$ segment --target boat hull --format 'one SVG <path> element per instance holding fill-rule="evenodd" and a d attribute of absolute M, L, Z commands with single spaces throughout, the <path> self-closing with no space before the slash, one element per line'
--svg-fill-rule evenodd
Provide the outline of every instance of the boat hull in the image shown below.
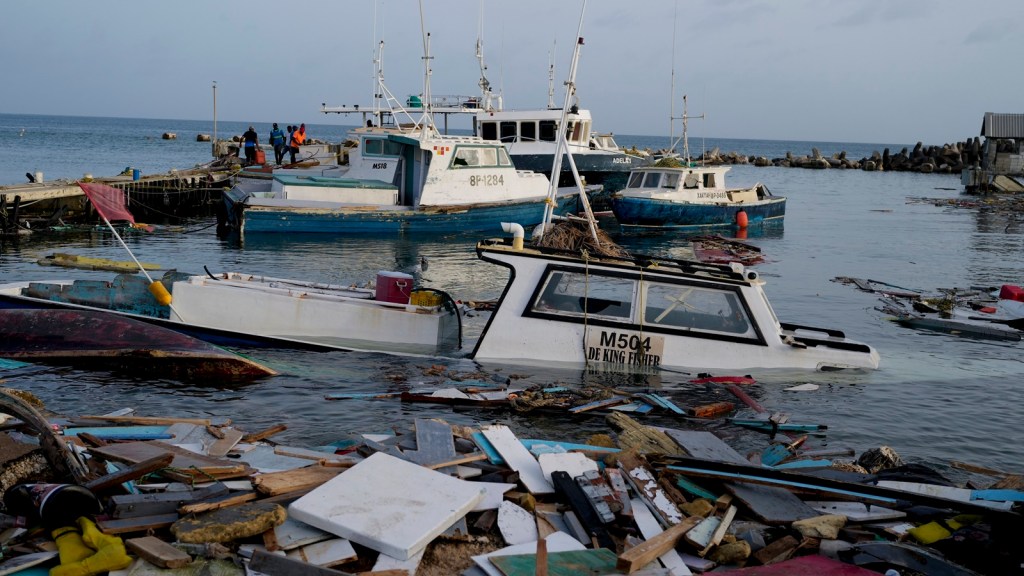
<path fill-rule="evenodd" d="M 396 234 L 415 233 L 489 232 L 497 230 L 502 222 L 517 222 L 525 226 L 539 224 L 543 219 L 545 199 L 532 199 L 522 202 L 449 206 L 412 209 L 357 206 L 311 207 L 292 205 L 265 200 L 258 203 L 247 203 L 243 210 L 242 234 L 259 233 L 314 233 L 347 234 L 384 233 Z M 578 194 L 567 194 L 556 197 L 556 213 L 577 213 Z"/>
<path fill-rule="evenodd" d="M 230 381 L 244 381 L 273 375 L 277 373 L 257 363 L 197 339 L 163 328 L 110 313 L 78 310 L 0 309 L 0 357 L 46 364 L 68 365 L 83 368 L 96 368 L 143 374 L 151 377 L 195 380 Z"/>
<path fill-rule="evenodd" d="M 736 214 L 741 211 L 746 213 L 749 226 L 759 226 L 782 222 L 785 214 L 785 197 L 774 197 L 768 200 L 739 204 L 707 204 L 673 201 L 660 199 L 613 196 L 611 201 L 613 213 L 621 226 L 629 228 L 709 229 L 720 229 L 736 227 Z"/>
<path fill-rule="evenodd" d="M 577 153 L 573 155 L 573 160 L 581 177 L 585 180 L 586 184 L 599 184 L 603 186 L 603 193 L 610 193 L 623 189 L 629 173 L 633 168 L 648 164 L 647 159 L 622 153 L 601 152 L 603 153 Z M 554 159 L 554 154 L 520 154 L 510 151 L 510 156 L 518 169 L 538 172 L 550 177 Z M 558 186 L 574 186 L 574 180 L 568 160 L 563 157 Z"/>

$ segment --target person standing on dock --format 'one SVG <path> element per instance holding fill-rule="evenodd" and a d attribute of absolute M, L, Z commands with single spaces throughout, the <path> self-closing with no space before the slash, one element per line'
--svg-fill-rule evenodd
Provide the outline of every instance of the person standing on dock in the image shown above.
<path fill-rule="evenodd" d="M 247 131 L 242 135 L 247 166 L 255 164 L 256 160 L 256 152 L 258 145 L 258 136 L 253 127 L 250 125 Z"/>
<path fill-rule="evenodd" d="M 280 165 L 283 159 L 286 141 L 285 132 L 280 129 L 277 123 L 273 123 L 273 129 L 270 134 L 270 143 L 273 147 L 275 156 L 275 164 Z"/>

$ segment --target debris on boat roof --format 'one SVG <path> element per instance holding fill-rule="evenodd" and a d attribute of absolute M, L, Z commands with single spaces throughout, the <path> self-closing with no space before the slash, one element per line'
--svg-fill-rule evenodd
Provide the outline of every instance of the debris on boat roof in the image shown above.
<path fill-rule="evenodd" d="M 106 415 L 56 418 L 7 389 L 0 391 L 0 412 L 12 416 L 0 432 L 0 494 L 6 506 L 0 520 L 0 543 L 9 562 L 33 562 L 41 549 L 54 549 L 49 528 L 80 526 L 88 536 L 78 547 L 80 561 L 65 559 L 61 569 L 86 574 L 155 573 L 181 567 L 241 575 L 246 568 L 268 574 L 538 574 L 570 574 L 593 568 L 595 574 L 680 574 L 723 570 L 740 574 L 869 573 L 893 569 L 900 573 L 1003 574 L 1015 571 L 1024 558 L 1016 541 L 1022 526 L 1023 477 L 962 463 L 973 474 L 967 486 L 957 486 L 927 466 L 906 463 L 888 446 L 866 452 L 855 462 L 789 467 L 823 455 L 804 438 L 768 445 L 760 454 L 742 455 L 712 431 L 643 425 L 621 411 L 607 414 L 608 432 L 583 442 L 522 439 L 503 423 L 471 428 L 424 417 L 387 435 L 355 435 L 348 441 L 321 447 L 295 446 L 273 440 L 284 424 L 248 434 L 224 418 L 144 417 L 129 409 Z M 53 553 L 37 559 L 49 569 L 62 561 Z M 60 535 L 56 547 L 64 551 L 70 542 Z M 103 560 L 101 570 L 85 570 Z"/>

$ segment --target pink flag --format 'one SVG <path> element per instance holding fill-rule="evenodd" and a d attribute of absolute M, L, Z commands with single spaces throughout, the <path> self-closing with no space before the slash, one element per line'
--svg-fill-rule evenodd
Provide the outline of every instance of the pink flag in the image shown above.
<path fill-rule="evenodd" d="M 78 182 L 80 187 L 93 204 L 99 214 L 109 221 L 123 220 L 135 223 L 134 216 L 126 209 L 125 196 L 123 191 L 105 184 Z"/>

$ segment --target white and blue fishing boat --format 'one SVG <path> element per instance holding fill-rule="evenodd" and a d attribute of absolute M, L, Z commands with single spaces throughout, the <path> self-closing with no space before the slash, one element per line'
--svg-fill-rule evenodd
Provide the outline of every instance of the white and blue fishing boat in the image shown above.
<path fill-rule="evenodd" d="M 730 166 L 706 166 L 688 162 L 681 164 L 677 160 L 674 164 L 635 168 L 632 172 L 625 188 L 612 195 L 611 202 L 614 215 L 624 229 L 638 231 L 669 229 L 687 229 L 696 231 L 776 224 L 781 224 L 784 218 L 786 197 L 772 195 L 765 185 L 758 183 L 748 188 L 732 189 L 725 188 L 725 175 Z"/>
<path fill-rule="evenodd" d="M 372 139 L 381 149 L 380 172 L 393 175 L 391 180 L 299 174 L 275 175 L 269 191 L 253 191 L 239 187 L 226 194 L 230 216 L 238 223 L 243 234 L 269 232 L 306 233 L 426 233 L 477 232 L 495 228 L 502 221 L 518 221 L 533 225 L 541 221 L 547 204 L 549 180 L 541 174 L 517 170 L 501 143 L 470 136 L 445 136 L 427 125 L 421 134 L 387 133 Z M 566 188 L 553 197 L 556 213 L 575 212 L 579 191 Z M 365 147 L 358 164 L 363 171 L 367 162 Z"/>

